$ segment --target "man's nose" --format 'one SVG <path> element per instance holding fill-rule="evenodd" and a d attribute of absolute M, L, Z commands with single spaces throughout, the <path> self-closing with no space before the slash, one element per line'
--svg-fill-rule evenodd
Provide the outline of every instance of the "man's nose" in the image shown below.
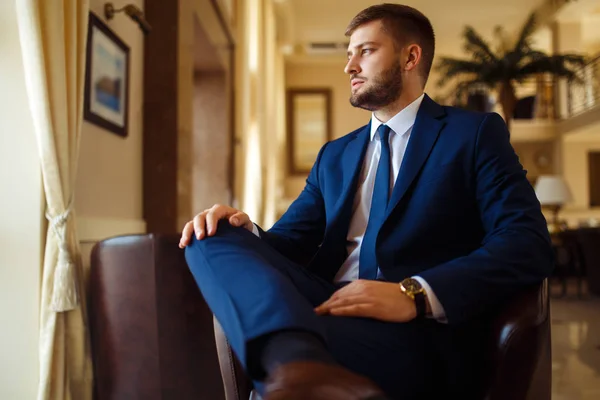
<path fill-rule="evenodd" d="M 360 73 L 361 71 L 359 64 L 357 62 L 355 57 L 350 57 L 345 67 L 344 72 L 349 75 L 356 74 Z"/>

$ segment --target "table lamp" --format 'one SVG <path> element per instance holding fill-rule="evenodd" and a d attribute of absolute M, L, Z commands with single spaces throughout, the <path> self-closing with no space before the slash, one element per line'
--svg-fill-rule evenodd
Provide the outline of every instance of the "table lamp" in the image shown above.
<path fill-rule="evenodd" d="M 542 206 L 551 210 L 553 214 L 552 220 L 548 225 L 549 233 L 558 233 L 561 229 L 558 218 L 558 214 L 562 206 L 566 203 L 572 200 L 572 195 L 566 183 L 562 177 L 558 175 L 543 175 L 538 178 L 535 187 L 535 193 Z"/>

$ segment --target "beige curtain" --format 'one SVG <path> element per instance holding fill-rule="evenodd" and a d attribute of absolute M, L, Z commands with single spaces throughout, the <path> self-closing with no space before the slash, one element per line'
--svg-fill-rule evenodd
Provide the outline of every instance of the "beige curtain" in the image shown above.
<path fill-rule="evenodd" d="M 75 216 L 73 208 L 74 185 L 77 170 L 82 121 L 85 56 L 89 2 L 85 0 L 16 0 L 21 45 L 30 106 L 37 138 L 46 199 L 46 216 L 49 221 L 44 253 L 40 307 L 40 334 L 39 349 L 40 375 L 38 399 L 65 400 L 87 400 L 92 398 L 92 368 L 81 258 L 75 227 Z"/>

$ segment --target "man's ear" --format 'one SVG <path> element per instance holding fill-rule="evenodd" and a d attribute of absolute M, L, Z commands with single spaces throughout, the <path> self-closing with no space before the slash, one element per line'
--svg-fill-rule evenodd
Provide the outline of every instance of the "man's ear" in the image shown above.
<path fill-rule="evenodd" d="M 405 48 L 405 59 L 403 64 L 405 71 L 409 71 L 413 70 L 417 67 L 420 62 L 422 54 L 422 50 L 420 46 L 416 44 L 411 44 Z"/>

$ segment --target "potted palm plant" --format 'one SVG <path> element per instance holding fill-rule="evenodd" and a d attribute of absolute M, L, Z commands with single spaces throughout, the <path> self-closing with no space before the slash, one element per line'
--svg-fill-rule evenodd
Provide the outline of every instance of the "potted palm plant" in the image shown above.
<path fill-rule="evenodd" d="M 435 67 L 442 75 L 437 84 L 442 87 L 453 80 L 458 82 L 454 88 L 454 94 L 459 95 L 475 87 L 485 87 L 491 90 L 496 90 L 506 123 L 509 127 L 517 102 L 515 91 L 516 85 L 523 83 L 526 79 L 545 74 L 555 77 L 563 77 L 581 80 L 575 71 L 586 63 L 584 57 L 576 54 L 561 54 L 549 55 L 532 47 L 532 36 L 536 27 L 536 14 L 532 13 L 524 25 L 515 43 L 511 46 L 506 39 L 502 39 L 502 31 L 500 27 L 496 29 L 499 39 L 499 45 L 493 51 L 489 44 L 470 26 L 466 26 L 463 34 L 465 42 L 464 51 L 470 55 L 470 59 L 460 59 L 443 56 Z"/>

